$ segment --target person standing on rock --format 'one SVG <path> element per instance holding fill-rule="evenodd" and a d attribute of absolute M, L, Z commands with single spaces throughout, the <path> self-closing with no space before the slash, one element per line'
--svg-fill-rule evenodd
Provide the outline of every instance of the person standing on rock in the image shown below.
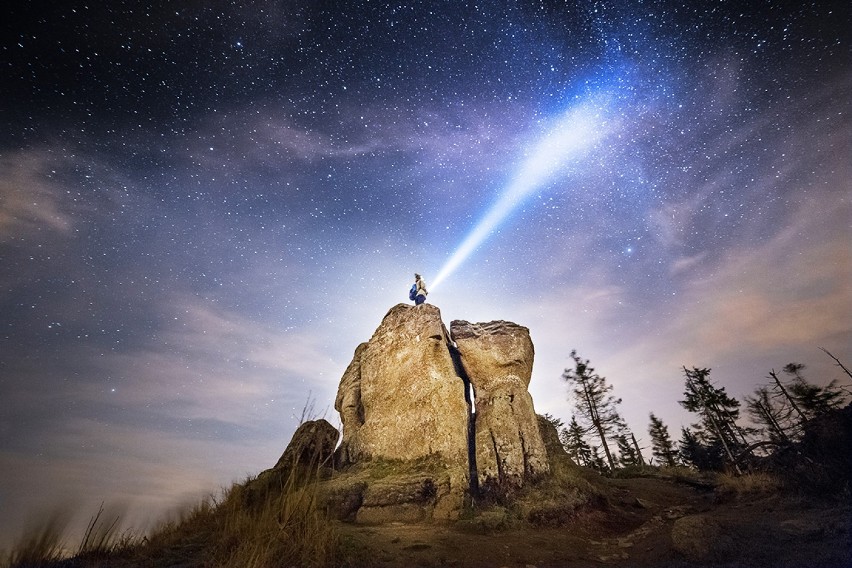
<path fill-rule="evenodd" d="M 415 273 L 415 281 L 410 291 L 409 296 L 415 303 L 416 306 L 424 303 L 428 293 L 425 284 L 420 274 Z"/>

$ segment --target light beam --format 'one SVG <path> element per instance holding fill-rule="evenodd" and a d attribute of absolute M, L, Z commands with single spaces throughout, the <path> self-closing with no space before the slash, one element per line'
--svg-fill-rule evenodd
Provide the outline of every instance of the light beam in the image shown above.
<path fill-rule="evenodd" d="M 605 133 L 606 123 L 601 117 L 601 109 L 587 105 L 581 105 L 571 109 L 561 116 L 554 126 L 537 143 L 527 154 L 525 159 L 511 182 L 498 199 L 452 254 L 433 280 L 431 286 L 432 291 L 465 261 L 493 232 L 534 190 L 551 180 L 567 165 L 570 158 L 575 158 L 596 143 Z"/>

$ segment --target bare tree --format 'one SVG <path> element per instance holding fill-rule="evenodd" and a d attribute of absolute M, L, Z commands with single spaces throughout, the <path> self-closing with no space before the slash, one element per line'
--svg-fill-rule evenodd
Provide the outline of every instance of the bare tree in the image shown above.
<path fill-rule="evenodd" d="M 836 365 L 840 367 L 851 379 L 852 377 L 852 372 L 836 357 L 830 352 L 824 348 L 820 347 L 820 349 L 824 352 L 831 358 L 835 361 Z"/>
<path fill-rule="evenodd" d="M 804 414 L 797 404 L 795 400 L 778 377 L 774 369 L 769 372 L 769 377 L 773 379 L 776 388 L 780 394 L 784 397 L 791 407 L 798 415 L 800 419 L 800 423 L 806 419 Z"/>

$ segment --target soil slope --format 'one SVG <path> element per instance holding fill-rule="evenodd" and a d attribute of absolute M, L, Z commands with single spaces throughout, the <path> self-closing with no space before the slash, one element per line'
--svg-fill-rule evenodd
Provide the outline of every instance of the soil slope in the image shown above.
<path fill-rule="evenodd" d="M 714 566 L 758 568 L 809 567 L 838 568 L 852 566 L 850 539 L 851 506 L 766 494 L 720 500 L 713 491 L 662 479 L 634 478 L 608 481 L 614 501 L 606 512 L 594 510 L 583 512 L 562 527 L 540 528 L 507 525 L 498 511 L 486 512 L 471 520 L 448 525 L 399 523 L 377 526 L 340 524 L 350 565 L 388 568 L 417 566 L 430 567 L 573 567 L 665 567 Z"/>

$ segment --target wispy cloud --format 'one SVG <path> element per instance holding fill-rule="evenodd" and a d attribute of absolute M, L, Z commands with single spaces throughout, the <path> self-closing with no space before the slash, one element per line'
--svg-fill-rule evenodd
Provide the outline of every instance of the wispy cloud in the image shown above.
<path fill-rule="evenodd" d="M 16 152 L 0 158 L 0 239 L 6 240 L 13 237 L 20 237 L 31 232 L 44 230 L 67 234 L 75 224 L 70 205 L 62 192 L 58 182 L 52 181 L 52 168 L 56 167 L 56 159 L 43 152 Z"/>

